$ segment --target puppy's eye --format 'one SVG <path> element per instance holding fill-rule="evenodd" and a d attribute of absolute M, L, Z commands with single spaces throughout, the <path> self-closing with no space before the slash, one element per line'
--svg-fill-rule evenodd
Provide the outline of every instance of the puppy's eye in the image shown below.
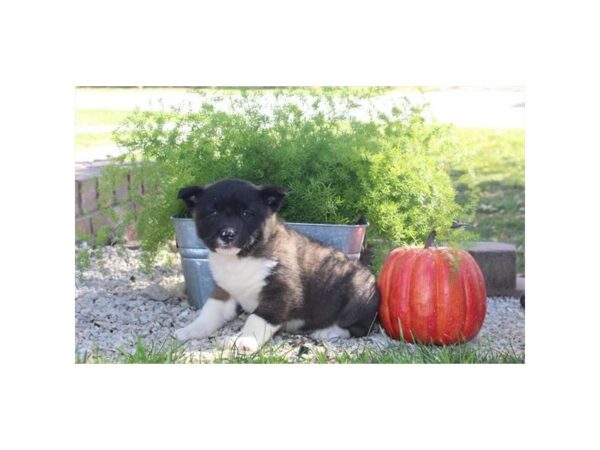
<path fill-rule="evenodd" d="M 213 217 L 217 215 L 218 213 L 218 211 L 216 210 L 210 210 L 207 212 L 207 216 L 209 217 Z"/>
<path fill-rule="evenodd" d="M 242 210 L 241 215 L 243 217 L 248 217 L 254 214 L 253 213 L 251 210 L 245 209 L 246 210 Z"/>

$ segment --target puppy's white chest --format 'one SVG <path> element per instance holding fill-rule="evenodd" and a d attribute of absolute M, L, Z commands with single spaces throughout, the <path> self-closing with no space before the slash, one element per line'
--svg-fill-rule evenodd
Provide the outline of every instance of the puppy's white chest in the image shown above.
<path fill-rule="evenodd" d="M 265 258 L 243 257 L 224 255 L 210 252 L 209 257 L 209 262 L 213 277 L 216 283 L 232 295 L 240 304 L 245 311 L 249 312 L 253 312 L 258 305 L 258 296 L 261 290 L 266 283 L 266 279 L 277 264 L 277 261 Z"/>

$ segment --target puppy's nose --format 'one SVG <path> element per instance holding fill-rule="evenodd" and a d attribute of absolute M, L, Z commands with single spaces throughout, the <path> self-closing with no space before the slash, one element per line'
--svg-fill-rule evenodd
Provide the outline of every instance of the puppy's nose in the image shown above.
<path fill-rule="evenodd" d="M 219 236 L 222 241 L 227 244 L 231 243 L 234 239 L 236 235 L 236 231 L 234 229 L 230 228 L 225 228 L 220 232 Z"/>

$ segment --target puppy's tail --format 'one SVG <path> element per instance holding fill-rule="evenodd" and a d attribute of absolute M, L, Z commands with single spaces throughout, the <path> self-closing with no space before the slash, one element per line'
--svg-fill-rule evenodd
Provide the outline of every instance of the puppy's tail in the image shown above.
<path fill-rule="evenodd" d="M 367 234 L 366 231 L 361 249 L 361 252 L 359 262 L 365 266 L 369 266 L 371 262 L 370 253 L 367 240 Z M 370 225 L 366 218 L 364 214 L 361 214 L 356 224 L 359 225 Z"/>

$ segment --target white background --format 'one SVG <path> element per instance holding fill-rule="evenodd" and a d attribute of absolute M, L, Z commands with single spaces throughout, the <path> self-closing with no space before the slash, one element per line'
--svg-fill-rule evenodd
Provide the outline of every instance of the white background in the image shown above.
<path fill-rule="evenodd" d="M 483 2 L 326 2 L 298 2 L 219 2 L 217 6 L 195 2 L 21 2 L 0 8 L 0 34 L 2 49 L 2 160 L 0 172 L 2 199 L 2 343 L 1 442 L 3 448 L 261 448 L 544 448 L 597 448 L 598 357 L 598 250 L 597 191 L 598 118 L 597 16 L 585 2 L 540 2 L 539 9 L 521 1 Z M 435 366 L 415 365 L 355 366 L 91 366 L 74 364 L 73 146 L 75 85 L 526 85 L 527 321 L 526 365 Z"/>

